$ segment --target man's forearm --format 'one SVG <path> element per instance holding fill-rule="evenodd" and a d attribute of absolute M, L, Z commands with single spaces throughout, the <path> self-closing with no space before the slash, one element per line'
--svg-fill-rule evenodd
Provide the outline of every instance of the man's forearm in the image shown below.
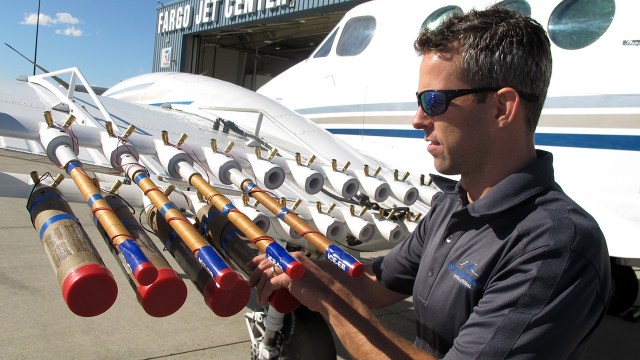
<path fill-rule="evenodd" d="M 333 295 L 321 299 L 317 309 L 331 325 L 344 346 L 355 359 L 435 359 L 433 356 L 417 348 L 407 341 L 384 327 L 361 301 L 339 284 L 335 282 L 330 285 Z"/>

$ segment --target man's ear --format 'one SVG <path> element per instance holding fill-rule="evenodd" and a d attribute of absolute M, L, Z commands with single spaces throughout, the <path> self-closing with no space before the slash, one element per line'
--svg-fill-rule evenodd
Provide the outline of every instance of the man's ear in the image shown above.
<path fill-rule="evenodd" d="M 510 125 L 516 118 L 517 113 L 521 111 L 521 100 L 516 90 L 509 87 L 505 87 L 496 92 L 497 109 L 496 116 L 498 127 L 505 127 Z"/>

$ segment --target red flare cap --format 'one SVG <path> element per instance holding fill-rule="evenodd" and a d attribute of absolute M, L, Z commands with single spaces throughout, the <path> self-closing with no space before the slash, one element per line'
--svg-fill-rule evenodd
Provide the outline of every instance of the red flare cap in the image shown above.
<path fill-rule="evenodd" d="M 138 285 L 137 290 L 138 300 L 147 314 L 156 317 L 164 317 L 172 314 L 179 310 L 186 300 L 187 296 L 187 288 L 184 282 L 173 269 L 167 268 L 158 269 L 158 277 L 150 286 L 144 286 Z"/>
<path fill-rule="evenodd" d="M 241 280 L 238 274 L 229 268 L 225 268 L 218 272 L 215 277 L 215 280 L 220 287 L 221 288 L 226 290 L 235 287 L 237 282 Z"/>
<path fill-rule="evenodd" d="M 269 304 L 275 308 L 279 312 L 285 314 L 289 313 L 293 311 L 300 306 L 300 302 L 285 288 L 280 288 L 272 293 L 269 299 Z"/>
<path fill-rule="evenodd" d="M 232 288 L 224 289 L 218 285 L 215 281 L 210 281 L 204 290 L 204 298 L 205 302 L 214 313 L 221 317 L 227 317 L 235 315 L 243 309 L 248 303 L 250 296 L 250 286 L 246 280 L 238 278 L 235 285 Z"/>
<path fill-rule="evenodd" d="M 62 295 L 69 309 L 77 315 L 85 317 L 90 317 L 102 314 L 112 306 L 116 299 L 118 291 L 116 282 L 111 273 L 107 268 L 99 264 L 90 264 L 79 267 L 69 274 L 64 280 L 62 284 Z"/>
<path fill-rule="evenodd" d="M 350 276 L 353 278 L 358 278 L 364 274 L 365 268 L 364 264 L 360 262 L 355 262 L 349 271 Z"/>
<path fill-rule="evenodd" d="M 151 262 L 142 262 L 134 271 L 134 275 L 138 283 L 143 286 L 147 286 L 152 284 L 158 276 L 158 271 L 155 267 Z"/>
<path fill-rule="evenodd" d="M 286 272 L 289 277 L 294 280 L 298 280 L 299 279 L 303 276 L 305 269 L 303 264 L 297 261 L 290 263 L 287 267 Z"/>

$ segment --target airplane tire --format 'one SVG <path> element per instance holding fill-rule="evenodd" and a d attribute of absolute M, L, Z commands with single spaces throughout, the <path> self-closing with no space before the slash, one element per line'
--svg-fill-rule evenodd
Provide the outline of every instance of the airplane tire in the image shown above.
<path fill-rule="evenodd" d="M 314 312 L 301 305 L 298 309 L 287 317 L 284 324 L 283 333 L 287 334 L 281 349 L 280 360 L 291 360 L 295 359 L 316 360 L 336 359 L 336 350 L 332 335 L 328 325 L 324 319 L 319 313 Z"/>
<path fill-rule="evenodd" d="M 610 315 L 618 315 L 628 310 L 635 302 L 637 298 L 639 289 L 638 280 L 632 267 L 616 264 L 611 260 L 612 293 L 612 294 L 607 312 Z"/>

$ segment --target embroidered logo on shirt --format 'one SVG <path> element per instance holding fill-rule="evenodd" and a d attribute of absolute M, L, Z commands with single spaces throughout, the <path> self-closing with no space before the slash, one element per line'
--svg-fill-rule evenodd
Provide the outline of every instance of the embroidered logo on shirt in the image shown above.
<path fill-rule="evenodd" d="M 473 287 L 482 287 L 482 283 L 478 279 L 479 275 L 475 272 L 474 268 L 478 265 L 468 261 L 464 261 L 457 264 L 451 262 L 448 264 L 448 268 L 453 274 L 453 278 L 455 279 L 465 286 L 470 289 Z"/>

